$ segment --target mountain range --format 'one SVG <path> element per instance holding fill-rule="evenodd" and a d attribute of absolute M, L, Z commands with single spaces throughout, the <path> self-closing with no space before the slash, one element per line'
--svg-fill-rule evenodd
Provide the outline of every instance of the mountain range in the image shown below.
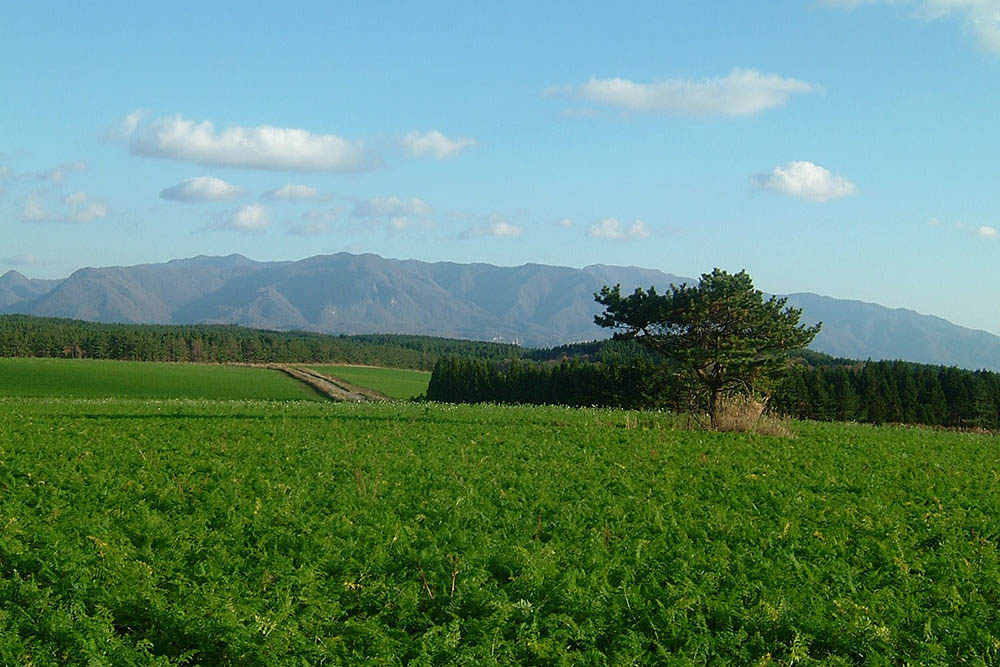
<path fill-rule="evenodd" d="M 179 324 L 229 323 L 265 329 L 352 333 L 392 332 L 514 342 L 534 348 L 605 337 L 610 333 L 592 323 L 599 308 L 593 296 L 604 285 L 621 284 L 624 291 L 652 285 L 662 288 L 692 280 L 652 269 L 602 265 L 575 268 L 530 264 L 516 267 L 387 259 L 371 254 L 342 253 L 281 262 L 257 262 L 239 255 L 193 258 L 126 267 L 83 268 L 60 280 L 32 280 L 13 270 L 0 277 L 0 312 L 111 322 Z M 896 359 L 977 369 L 1000 370 L 1000 337 L 912 311 L 806 293 L 788 294 L 788 304 L 803 310 L 803 322 L 823 321 L 823 328 L 810 347 L 833 356 L 860 359 Z"/>

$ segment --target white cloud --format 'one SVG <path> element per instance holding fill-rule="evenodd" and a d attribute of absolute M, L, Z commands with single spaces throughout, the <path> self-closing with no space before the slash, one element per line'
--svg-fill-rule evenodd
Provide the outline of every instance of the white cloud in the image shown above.
<path fill-rule="evenodd" d="M 484 237 L 511 238 L 520 236 L 522 232 L 522 227 L 503 221 L 498 221 L 490 224 L 473 227 L 466 230 L 459 234 L 459 238 L 465 240 Z"/>
<path fill-rule="evenodd" d="M 83 223 L 105 217 L 108 213 L 108 208 L 103 202 L 97 201 L 91 201 L 85 193 L 79 192 L 65 198 L 64 202 L 71 207 L 69 214 L 65 217 L 65 221 Z"/>
<path fill-rule="evenodd" d="M 996 227 L 983 225 L 979 227 L 975 232 L 976 235 L 983 238 L 997 238 L 1000 233 Z"/>
<path fill-rule="evenodd" d="M 856 193 L 856 185 L 844 177 L 834 175 L 825 168 L 808 161 L 794 161 L 782 166 L 775 167 L 770 174 L 757 175 L 751 179 L 757 187 L 774 192 L 820 203 Z"/>
<path fill-rule="evenodd" d="M 791 94 L 818 91 L 816 86 L 796 79 L 761 73 L 757 70 L 736 68 L 727 76 L 700 80 L 674 79 L 645 83 L 639 83 L 623 78 L 598 79 L 594 77 L 584 84 L 554 87 L 544 92 L 548 95 L 562 95 L 637 112 L 657 112 L 701 116 L 717 116 L 748 115 L 770 108 L 783 105 Z"/>
<path fill-rule="evenodd" d="M 475 144 L 475 140 L 470 138 L 450 139 L 436 129 L 423 133 L 411 132 L 401 139 L 401 144 L 408 155 L 415 157 L 429 156 L 439 160 L 453 157 L 459 153 L 462 149 Z"/>
<path fill-rule="evenodd" d="M 23 202 L 19 216 L 22 221 L 37 223 L 86 223 L 107 216 L 109 211 L 107 206 L 103 201 L 93 200 L 85 193 L 77 192 L 62 198 L 63 209 L 59 211 L 50 213 L 46 208 L 42 199 L 38 193 L 32 193 Z"/>
<path fill-rule="evenodd" d="M 266 192 L 262 196 L 267 199 L 286 200 L 299 200 L 316 199 L 320 196 L 317 189 L 306 185 L 294 184 L 286 184 L 280 188 Z"/>
<path fill-rule="evenodd" d="M 149 113 L 143 109 L 138 109 L 125 116 L 105 132 L 104 139 L 113 142 L 124 141 L 132 136 L 145 116 Z"/>
<path fill-rule="evenodd" d="M 861 5 L 883 3 L 917 5 L 916 15 L 927 20 L 933 20 L 955 16 L 963 23 L 966 30 L 971 33 L 983 50 L 1000 54 L 1000 0 L 915 0 L 841 0 L 827 0 L 825 4 L 853 9 Z"/>
<path fill-rule="evenodd" d="M 5 165 L 0 165 L 0 182 L 7 180 L 10 176 L 10 169 Z"/>
<path fill-rule="evenodd" d="M 394 230 L 399 231 L 410 229 L 430 229 L 435 226 L 435 222 L 427 218 L 407 216 L 392 217 L 389 221 L 389 227 Z"/>
<path fill-rule="evenodd" d="M 39 178 L 55 185 L 61 185 L 66 175 L 73 172 L 81 172 L 86 170 L 87 166 L 86 161 L 76 161 L 74 162 L 66 163 L 58 166 L 43 174 Z"/>
<path fill-rule="evenodd" d="M 357 201 L 352 215 L 361 218 L 386 218 L 407 216 L 408 217 L 427 217 L 431 212 L 431 207 L 420 198 L 404 199 L 392 196 Z"/>
<path fill-rule="evenodd" d="M 262 232 L 270 223 L 270 217 L 267 209 L 259 204 L 248 204 L 227 213 L 219 218 L 207 228 L 214 230 L 223 231 L 234 231 L 247 233 Z"/>
<path fill-rule="evenodd" d="M 556 225 L 564 229 L 569 229 L 573 227 L 574 223 L 572 219 L 568 218 L 564 218 L 558 221 L 557 221 Z"/>
<path fill-rule="evenodd" d="M 588 232 L 591 237 L 612 240 L 621 240 L 644 239 L 649 237 L 650 233 L 647 225 L 644 221 L 637 219 L 630 225 L 626 227 L 625 225 L 615 218 L 605 218 L 597 221 L 591 225 Z"/>
<path fill-rule="evenodd" d="M 232 126 L 217 134 L 211 121 L 196 122 L 179 115 L 169 118 L 159 118 L 133 133 L 129 146 L 130 152 L 136 155 L 194 162 L 203 165 L 238 167 L 283 171 L 322 172 L 357 172 L 369 166 L 372 161 L 362 142 L 350 141 L 331 134 L 313 134 L 303 129 L 283 128 L 265 125 L 254 127 Z"/>
<path fill-rule="evenodd" d="M 28 253 L 27 253 L 0 258 L 0 262 L 9 266 L 29 266 L 38 265 L 42 263 L 35 255 Z"/>
<path fill-rule="evenodd" d="M 245 191 L 241 188 L 215 177 L 195 177 L 188 178 L 177 184 L 162 190 L 159 196 L 164 199 L 184 202 L 225 201 L 239 198 L 245 195 Z"/>

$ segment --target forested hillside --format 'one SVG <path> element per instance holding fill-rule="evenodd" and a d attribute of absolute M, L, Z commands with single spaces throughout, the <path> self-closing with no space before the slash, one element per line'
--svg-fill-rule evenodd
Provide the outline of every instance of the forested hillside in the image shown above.
<path fill-rule="evenodd" d="M 88 358 L 151 361 L 241 363 L 270 362 L 338 362 L 430 370 L 441 356 L 457 355 L 486 359 L 504 359 L 519 355 L 519 349 L 514 345 L 410 335 L 372 334 L 368 335 L 336 336 L 306 332 L 280 332 L 259 330 L 230 325 L 140 325 L 95 323 L 86 321 L 13 315 L 0 316 L 0 356 Z"/>

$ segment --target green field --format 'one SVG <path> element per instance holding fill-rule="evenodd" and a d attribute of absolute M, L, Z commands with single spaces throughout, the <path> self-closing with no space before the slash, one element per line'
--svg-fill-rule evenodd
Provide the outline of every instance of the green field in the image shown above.
<path fill-rule="evenodd" d="M 431 372 L 403 369 L 397 369 L 366 366 L 334 365 L 314 365 L 309 367 L 323 374 L 338 377 L 354 385 L 373 390 L 392 398 L 405 400 L 419 396 L 425 393 L 431 376 Z"/>
<path fill-rule="evenodd" d="M 1000 440 L 992 437 L 911 429 L 803 423 L 796 440 L 676 430 L 671 415 L 563 408 L 229 401 L 32 399 L 0 398 L 0 664 L 314 665 L 319 664 L 741 664 L 998 664 L 1000 660 Z"/>
<path fill-rule="evenodd" d="M 260 368 L 214 365 L 92 360 L 0 358 L 0 396 L 102 398 L 106 397 L 147 398 L 261 399 L 268 400 L 321 400 L 313 390 L 280 372 Z"/>

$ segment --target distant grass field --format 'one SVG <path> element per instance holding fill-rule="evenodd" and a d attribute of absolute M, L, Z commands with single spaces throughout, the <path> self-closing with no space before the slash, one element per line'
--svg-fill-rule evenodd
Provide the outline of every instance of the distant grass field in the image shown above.
<path fill-rule="evenodd" d="M 309 367 L 319 372 L 337 377 L 357 386 L 374 390 L 391 398 L 402 399 L 409 399 L 425 394 L 432 373 L 423 371 L 362 366 L 332 365 L 315 365 Z"/>
<path fill-rule="evenodd" d="M 319 395 L 308 387 L 277 371 L 249 367 L 94 360 L 0 358 L 0 396 L 36 397 L 125 398 L 200 398 L 211 399 L 320 400 Z"/>
<path fill-rule="evenodd" d="M 308 665 L 401 664 L 523 665 L 713 665 L 1000 664 L 1000 438 L 977 435 L 836 424 L 796 423 L 797 440 L 679 430 L 672 415 L 568 408 L 234 401 L 29 399 L 0 400 L 0 664 Z"/>

